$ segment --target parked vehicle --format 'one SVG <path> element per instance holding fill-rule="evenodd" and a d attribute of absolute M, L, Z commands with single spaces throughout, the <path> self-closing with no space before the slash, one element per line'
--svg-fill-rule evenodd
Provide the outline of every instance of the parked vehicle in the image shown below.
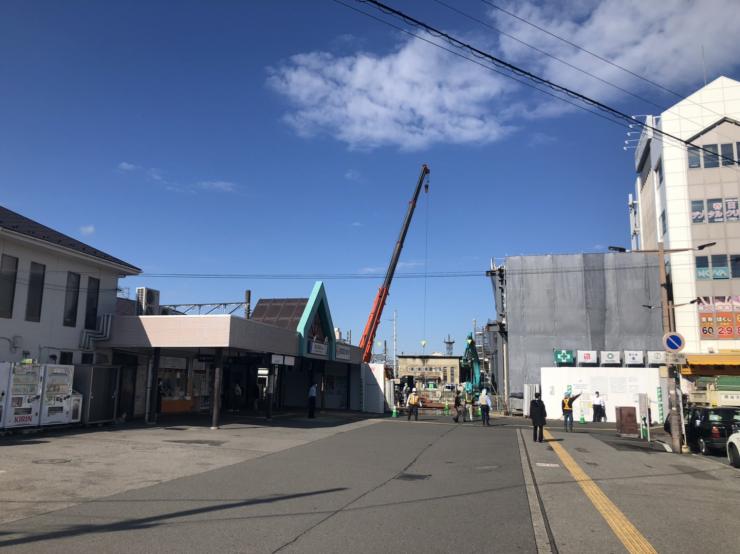
<path fill-rule="evenodd" d="M 729 463 L 734 467 L 740 468 L 740 429 L 734 433 L 728 438 L 727 447 L 727 454 Z M 740 427 L 740 426 L 736 426 L 736 428 Z"/>
<path fill-rule="evenodd" d="M 724 450 L 730 437 L 740 424 L 740 407 L 720 407 L 692 406 L 687 410 L 686 423 L 686 434 L 689 447 L 698 449 L 701 454 L 707 455 L 713 450 Z"/>

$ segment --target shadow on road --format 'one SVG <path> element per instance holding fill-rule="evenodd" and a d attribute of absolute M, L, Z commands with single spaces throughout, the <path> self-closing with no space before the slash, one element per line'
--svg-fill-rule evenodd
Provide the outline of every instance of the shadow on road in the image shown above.
<path fill-rule="evenodd" d="M 347 490 L 345 486 L 308 492 L 273 496 L 237 501 L 161 514 L 152 516 L 99 525 L 89 524 L 72 526 L 66 529 L 4 540 L 0 539 L 0 548 L 31 543 L 98 533 L 104 533 L 145 529 L 157 526 L 164 520 L 184 517 L 261 504 L 267 504 L 304 497 L 320 495 Z"/>

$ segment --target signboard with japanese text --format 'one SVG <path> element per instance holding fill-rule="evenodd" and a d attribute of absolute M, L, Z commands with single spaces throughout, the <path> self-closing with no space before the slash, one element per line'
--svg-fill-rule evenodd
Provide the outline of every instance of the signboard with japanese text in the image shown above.
<path fill-rule="evenodd" d="M 621 364 L 621 355 L 620 351 L 601 351 L 600 357 L 602 365 Z"/>
<path fill-rule="evenodd" d="M 737 198 L 725 198 L 725 221 L 736 221 L 740 220 L 740 208 Z"/>
<path fill-rule="evenodd" d="M 310 354 L 322 356 L 326 356 L 328 352 L 328 344 L 314 341 L 308 341 L 308 350 Z"/>
<path fill-rule="evenodd" d="M 707 219 L 708 223 L 720 223 L 725 221 L 724 216 L 724 206 L 722 198 L 716 198 L 712 199 L 707 199 Z"/>
<path fill-rule="evenodd" d="M 335 358 L 338 360 L 342 360 L 349 361 L 351 358 L 351 350 L 349 346 L 345 344 L 337 343 L 335 349 Z"/>
<path fill-rule="evenodd" d="M 666 353 L 663 351 L 648 351 L 648 365 L 660 365 L 666 363 Z"/>
<path fill-rule="evenodd" d="M 693 200 L 691 203 L 691 211 L 692 223 L 705 223 L 706 213 L 705 208 L 705 204 L 704 200 Z"/>
<path fill-rule="evenodd" d="M 740 296 L 716 296 L 712 297 L 700 297 L 698 307 L 700 338 L 704 340 L 725 340 L 740 339 Z"/>
<path fill-rule="evenodd" d="M 625 365 L 634 365 L 643 364 L 644 359 L 644 355 L 643 351 L 637 351 L 627 350 L 624 352 L 625 356 Z"/>
<path fill-rule="evenodd" d="M 598 360 L 597 357 L 597 351 L 593 351 L 577 350 L 577 360 L 579 364 L 596 364 Z"/>

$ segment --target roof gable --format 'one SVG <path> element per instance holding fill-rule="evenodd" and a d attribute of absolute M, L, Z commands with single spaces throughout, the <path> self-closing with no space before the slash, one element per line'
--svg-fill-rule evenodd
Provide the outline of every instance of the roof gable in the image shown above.
<path fill-rule="evenodd" d="M 301 350 L 302 354 L 308 354 L 308 341 L 312 339 L 311 329 L 317 319 L 326 338 L 328 343 L 328 358 L 334 360 L 336 340 L 333 323 L 323 282 L 317 280 L 296 329 L 301 337 Z"/>
<path fill-rule="evenodd" d="M 0 205 L 0 228 L 18 234 L 45 242 L 55 246 L 63 248 L 127 268 L 133 273 L 141 273 L 139 268 L 68 236 L 63 234 L 4 207 Z"/>

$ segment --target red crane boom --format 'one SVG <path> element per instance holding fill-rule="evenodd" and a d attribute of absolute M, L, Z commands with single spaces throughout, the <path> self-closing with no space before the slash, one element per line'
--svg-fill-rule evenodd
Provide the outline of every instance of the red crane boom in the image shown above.
<path fill-rule="evenodd" d="M 390 262 L 383 284 L 379 289 L 360 341 L 359 346 L 363 354 L 363 362 L 367 363 L 371 360 L 373 343 L 380 323 L 382 313 L 389 293 L 390 287 L 400 256 L 422 186 L 430 172 L 428 167 L 425 163 L 422 168 L 411 200 L 408 207 Z M 427 181 L 424 191 L 428 193 L 429 185 Z"/>

